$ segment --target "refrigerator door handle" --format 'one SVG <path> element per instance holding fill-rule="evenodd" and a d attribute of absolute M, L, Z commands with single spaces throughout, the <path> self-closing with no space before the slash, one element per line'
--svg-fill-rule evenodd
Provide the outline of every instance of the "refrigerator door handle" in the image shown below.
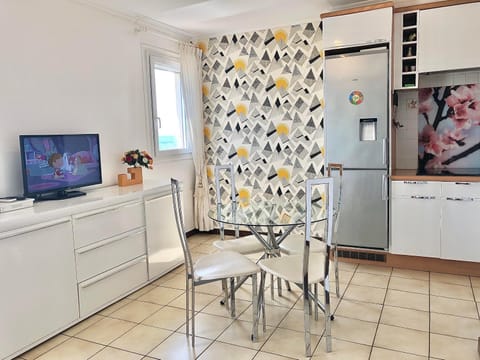
<path fill-rule="evenodd" d="M 387 166 L 387 156 L 388 152 L 387 150 L 388 146 L 387 142 L 387 138 L 383 138 L 382 142 L 383 154 L 383 165 Z"/>
<path fill-rule="evenodd" d="M 388 176 L 389 175 L 386 174 L 382 175 L 382 200 L 388 200 Z"/>

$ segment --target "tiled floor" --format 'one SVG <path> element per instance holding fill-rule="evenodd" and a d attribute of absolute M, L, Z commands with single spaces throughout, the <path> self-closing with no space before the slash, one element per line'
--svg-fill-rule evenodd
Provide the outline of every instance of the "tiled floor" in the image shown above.
<path fill-rule="evenodd" d="M 237 294 L 238 319 L 233 320 L 219 303 L 220 284 L 209 284 L 197 288 L 196 306 L 198 310 L 196 347 L 192 349 L 185 335 L 185 303 L 183 266 L 133 294 L 26 353 L 20 359 L 52 360 L 56 359 L 81 360 L 194 359 L 244 359 L 267 360 L 302 359 L 304 350 L 302 302 L 299 291 L 283 292 L 284 297 L 271 299 L 268 291 L 266 295 L 267 330 L 264 335 L 260 330 L 260 340 L 255 343 L 250 342 L 251 314 L 249 285 L 242 287 Z M 323 321 L 312 322 L 313 359 L 394 359 L 416 360 L 429 359 L 480 359 L 477 349 L 477 340 L 480 335 L 479 309 L 480 305 L 480 278 L 388 268 L 377 266 L 340 263 L 342 298 L 332 297 L 333 308 L 337 310 L 332 324 L 333 352 L 327 354 L 323 337 Z M 217 237 L 210 235 L 194 235 L 190 240 L 192 252 L 199 255 L 215 251 L 210 243 Z"/>

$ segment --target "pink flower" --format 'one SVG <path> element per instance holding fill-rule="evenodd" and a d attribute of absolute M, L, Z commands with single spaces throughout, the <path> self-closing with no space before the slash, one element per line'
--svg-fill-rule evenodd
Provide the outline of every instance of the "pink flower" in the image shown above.
<path fill-rule="evenodd" d="M 458 104 L 474 99 L 475 95 L 475 88 L 469 85 L 459 86 L 456 90 L 451 90 L 451 95 L 446 98 L 446 102 L 449 107 L 452 107 Z"/>
<path fill-rule="evenodd" d="M 453 149 L 459 147 L 459 142 L 461 142 L 466 138 L 463 134 L 461 129 L 457 129 L 453 130 L 446 130 L 440 137 L 440 141 L 444 144 L 444 148 L 447 149 Z"/>
<path fill-rule="evenodd" d="M 425 101 L 431 99 L 431 98 L 433 94 L 433 89 L 431 88 L 422 88 L 418 90 L 418 99 L 420 103 Z"/>
<path fill-rule="evenodd" d="M 419 114 L 426 113 L 430 112 L 432 110 L 433 106 L 433 99 L 431 98 L 419 103 L 418 112 Z"/>
<path fill-rule="evenodd" d="M 419 141 L 424 147 L 424 151 L 431 154 L 437 156 L 441 155 L 445 147 L 440 138 L 437 134 L 434 129 L 431 125 L 426 125 L 422 130 L 422 131 L 419 135 Z"/>

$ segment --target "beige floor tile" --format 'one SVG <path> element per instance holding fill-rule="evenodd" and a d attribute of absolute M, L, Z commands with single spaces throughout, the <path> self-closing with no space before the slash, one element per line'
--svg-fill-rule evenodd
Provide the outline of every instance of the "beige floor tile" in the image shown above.
<path fill-rule="evenodd" d="M 471 276 L 471 278 L 470 276 L 472 286 L 475 287 L 480 288 L 480 277 Z"/>
<path fill-rule="evenodd" d="M 177 330 L 180 326 L 184 325 L 186 321 L 186 313 L 184 309 L 174 308 L 176 307 L 165 306 L 142 322 L 145 325 L 153 326 L 164 329 L 173 331 Z"/>
<path fill-rule="evenodd" d="M 127 304 L 133 301 L 132 299 L 124 298 L 109 306 L 98 313 L 100 315 L 107 316 L 116 311 Z"/>
<path fill-rule="evenodd" d="M 151 303 L 134 300 L 130 303 L 124 306 L 118 310 L 109 315 L 109 317 L 120 319 L 128 321 L 140 323 L 145 319 L 160 309 L 163 306 Z"/>
<path fill-rule="evenodd" d="M 104 316 L 97 315 L 93 315 L 88 318 L 71 327 L 62 333 L 68 336 L 74 336 L 88 327 L 101 320 L 104 319 Z"/>
<path fill-rule="evenodd" d="M 254 360 L 292 360 L 292 358 L 269 353 L 265 352 L 258 352 L 254 358 Z"/>
<path fill-rule="evenodd" d="M 332 323 L 332 336 L 338 339 L 371 346 L 373 342 L 377 325 L 377 324 L 369 322 L 338 316 L 337 315 Z"/>
<path fill-rule="evenodd" d="M 402 352 L 424 356 L 428 356 L 429 346 L 429 333 L 410 329 L 380 324 L 379 324 L 375 340 L 374 346 Z"/>
<path fill-rule="evenodd" d="M 278 327 L 292 330 L 300 332 L 304 331 L 304 311 L 299 309 L 291 309 L 286 316 L 281 322 Z M 321 336 L 324 331 L 325 325 L 325 318 L 323 313 L 319 310 L 318 320 L 315 320 L 313 314 L 310 318 L 310 329 L 311 333 L 317 335 Z"/>
<path fill-rule="evenodd" d="M 43 354 L 54 348 L 60 344 L 70 339 L 70 337 L 60 334 L 46 341 L 27 352 L 22 354 L 21 357 L 26 360 L 32 360 L 37 358 Z"/>
<path fill-rule="evenodd" d="M 339 275 L 340 283 L 342 283 L 347 284 L 351 279 L 355 273 L 354 271 L 343 270 L 339 268 Z M 333 270 L 330 273 L 330 277 L 333 281 L 335 278 Z"/>
<path fill-rule="evenodd" d="M 185 291 L 180 290 L 176 289 L 167 288 L 159 286 L 160 287 L 154 287 L 153 289 L 139 297 L 138 300 L 141 301 L 149 302 L 161 305 L 166 305 L 171 302 L 175 299 L 184 295 Z"/>
<path fill-rule="evenodd" d="M 170 280 L 180 274 L 177 273 L 172 271 L 162 276 L 153 282 L 152 285 L 157 286 L 162 286 L 162 284 Z"/>
<path fill-rule="evenodd" d="M 340 303 L 336 310 L 335 314 L 340 316 L 352 318 L 365 321 L 373 322 L 377 323 L 380 317 L 382 309 L 382 305 L 357 301 L 352 301 L 347 299 L 343 299 Z"/>
<path fill-rule="evenodd" d="M 356 270 L 359 264 L 355 263 L 346 262 L 342 262 L 341 259 L 338 263 L 339 269 L 341 270 L 345 270 L 353 272 Z"/>
<path fill-rule="evenodd" d="M 425 294 L 429 294 L 429 282 L 424 280 L 411 279 L 396 277 L 391 277 L 389 285 L 389 289 L 399 290 L 403 291 L 419 293 Z"/>
<path fill-rule="evenodd" d="M 252 331 L 252 327 L 253 323 L 251 322 L 237 320 L 232 323 L 219 337 L 217 340 L 221 342 L 244 347 L 256 350 L 259 350 L 262 346 L 267 338 L 270 336 L 274 329 L 273 327 L 267 327 L 267 331 L 263 333 L 262 327 L 263 326 L 259 325 L 258 332 L 258 339 L 254 343 L 251 339 Z"/>
<path fill-rule="evenodd" d="M 385 305 L 395 306 L 400 307 L 407 308 L 424 311 L 429 311 L 429 296 L 425 294 L 421 294 L 417 293 L 403 291 L 388 289 L 387 294 L 385 300 Z"/>
<path fill-rule="evenodd" d="M 359 272 L 357 271 L 352 278 L 350 283 L 355 285 L 366 286 L 376 287 L 383 288 L 387 288 L 389 280 L 389 276 Z"/>
<path fill-rule="evenodd" d="M 332 351 L 329 353 L 326 352 L 325 338 L 323 336 L 313 355 L 312 360 L 331 360 L 368 360 L 370 353 L 370 346 L 363 345 L 341 340 L 334 338 L 332 340 Z"/>
<path fill-rule="evenodd" d="M 386 289 L 371 287 L 354 285 L 350 284 L 347 289 L 344 295 L 345 299 L 361 301 L 379 304 L 383 304 L 386 292 Z"/>
<path fill-rule="evenodd" d="M 464 339 L 436 334 L 430 334 L 430 356 L 435 358 L 447 360 L 471 359 L 472 360 L 480 358 L 477 348 L 477 341 L 475 340 Z"/>
<path fill-rule="evenodd" d="M 476 301 L 479 302 L 480 300 L 480 287 L 473 287 L 473 290 Z"/>
<path fill-rule="evenodd" d="M 208 305 L 217 299 L 219 297 L 212 295 L 195 292 L 195 312 L 198 312 L 205 308 Z M 185 294 L 183 295 L 178 297 L 171 301 L 168 305 L 170 306 L 179 308 L 184 309 L 186 308 L 186 298 Z M 191 297 L 189 300 L 191 301 Z"/>
<path fill-rule="evenodd" d="M 205 338 L 215 340 L 234 320 L 230 318 L 221 317 L 202 313 L 198 313 L 195 318 L 195 329 L 196 335 Z M 187 331 L 185 325 L 176 331 L 184 334 Z"/>
<path fill-rule="evenodd" d="M 357 268 L 356 272 L 367 273 L 379 275 L 390 275 L 392 271 L 392 268 L 390 267 L 383 266 L 377 265 L 363 264 L 359 264 Z"/>
<path fill-rule="evenodd" d="M 123 320 L 108 318 L 104 318 L 77 334 L 76 337 L 80 338 L 85 340 L 107 345 L 117 338 L 125 333 L 136 325 L 135 323 L 129 322 Z"/>
<path fill-rule="evenodd" d="M 271 297 L 270 288 L 265 288 L 265 304 L 270 305 L 281 306 L 290 308 L 292 306 L 298 301 L 301 295 L 301 290 L 295 287 L 297 286 L 293 284 L 291 286 L 293 291 L 287 291 L 284 286 L 282 289 L 282 296 L 279 296 L 276 290 L 273 300 Z"/>
<path fill-rule="evenodd" d="M 458 337 L 467 338 L 475 340 L 480 336 L 480 322 L 478 319 L 474 319 L 442 314 L 432 313 L 430 314 L 431 320 L 431 333 L 454 336 Z"/>
<path fill-rule="evenodd" d="M 223 300 L 223 297 L 217 297 L 214 301 L 210 302 L 207 306 L 202 309 L 202 312 L 213 315 L 221 316 L 226 317 L 230 317 L 230 311 L 226 307 L 226 306 L 221 304 L 220 301 Z M 243 300 L 236 299 L 235 304 L 236 312 L 237 316 L 245 311 L 252 303 L 251 301 Z"/>
<path fill-rule="evenodd" d="M 392 277 L 398 277 L 410 279 L 424 280 L 427 281 L 429 280 L 429 272 L 425 271 L 422 271 L 407 269 L 394 268 L 392 272 Z"/>
<path fill-rule="evenodd" d="M 155 286 L 150 284 L 148 285 L 147 285 L 133 293 L 128 296 L 127 299 L 131 299 L 133 300 L 137 299 L 141 296 L 149 292 L 155 288 L 157 287 Z"/>
<path fill-rule="evenodd" d="M 430 299 L 431 312 L 467 317 L 478 319 L 478 315 L 477 308 L 475 302 L 471 301 L 449 298 L 435 296 L 431 296 Z"/>
<path fill-rule="evenodd" d="M 266 325 L 274 327 L 277 327 L 287 314 L 291 310 L 287 308 L 280 306 L 265 305 L 265 315 Z M 239 316 L 239 319 L 245 321 L 252 321 L 252 308 L 251 305 L 248 309 Z"/>
<path fill-rule="evenodd" d="M 386 349 L 379 348 L 377 347 L 373 347 L 371 355 L 370 360 L 387 360 L 385 359 L 392 360 L 428 360 L 428 357 L 410 354 L 402 352 L 394 351 Z"/>
<path fill-rule="evenodd" d="M 166 281 L 162 282 L 161 286 L 178 289 L 181 290 L 185 290 L 186 288 L 186 279 L 184 274 L 175 274 L 175 275 Z"/>
<path fill-rule="evenodd" d="M 435 282 L 439 282 L 453 284 L 467 286 L 471 286 L 469 277 L 468 276 L 460 275 L 449 274 L 443 273 L 439 273 L 431 272 L 430 275 L 430 281 Z"/>
<path fill-rule="evenodd" d="M 429 312 L 390 306 L 385 305 L 382 312 L 380 323 L 384 324 L 412 329 L 429 332 Z"/>
<path fill-rule="evenodd" d="M 254 358 L 257 351 L 249 349 L 219 342 L 215 342 L 209 347 L 199 356 L 198 360 L 216 360 L 220 359 L 239 360 L 250 360 Z"/>
<path fill-rule="evenodd" d="M 196 287 L 196 292 L 199 293 L 209 294 L 211 295 L 218 296 L 222 295 L 223 292 L 221 287 L 221 283 L 220 281 L 216 281 L 216 282 L 209 283 L 201 285 Z"/>
<path fill-rule="evenodd" d="M 213 341 L 196 336 L 195 340 L 195 347 L 192 347 L 191 342 L 191 337 L 188 337 L 184 334 L 174 333 L 165 340 L 152 351 L 148 355 L 157 359 L 168 360 L 192 360 L 198 357 Z"/>
<path fill-rule="evenodd" d="M 104 348 L 104 346 L 90 342 L 75 338 L 71 338 L 57 346 L 51 350 L 39 357 L 38 360 L 85 360 L 90 358 L 90 357 Z"/>
<path fill-rule="evenodd" d="M 304 332 L 298 332 L 286 329 L 277 328 L 272 335 L 267 341 L 262 348 L 262 351 L 296 359 L 301 359 L 305 358 L 305 351 Z M 311 348 L 313 353 L 321 337 L 312 334 L 311 339 Z"/>
<path fill-rule="evenodd" d="M 431 282 L 430 287 L 430 291 L 431 295 L 447 297 L 473 301 L 473 295 L 472 288 L 464 286 L 444 283 L 435 282 Z"/>
<path fill-rule="evenodd" d="M 91 358 L 88 360 L 141 360 L 143 357 L 143 355 L 136 354 L 118 349 L 113 348 L 109 347 L 107 347 L 95 355 Z"/>
<path fill-rule="evenodd" d="M 156 347 L 171 334 L 171 331 L 140 324 L 133 328 L 120 337 L 115 340 L 110 346 L 144 355 L 146 355 Z"/>

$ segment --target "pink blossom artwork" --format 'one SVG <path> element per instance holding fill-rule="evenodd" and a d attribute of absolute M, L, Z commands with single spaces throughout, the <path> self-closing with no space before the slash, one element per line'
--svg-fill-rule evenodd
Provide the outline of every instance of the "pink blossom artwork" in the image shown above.
<path fill-rule="evenodd" d="M 470 84 L 451 86 L 426 88 L 418 89 L 418 128 L 419 132 L 418 141 L 419 145 L 418 154 L 418 172 L 424 172 L 431 169 L 448 172 L 448 170 L 471 168 L 480 168 L 480 84 Z"/>

